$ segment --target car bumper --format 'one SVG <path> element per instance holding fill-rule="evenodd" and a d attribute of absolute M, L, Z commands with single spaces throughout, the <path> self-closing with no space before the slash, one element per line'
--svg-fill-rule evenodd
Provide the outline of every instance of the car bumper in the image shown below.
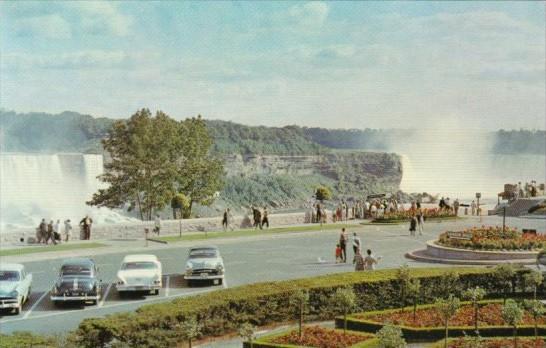
<path fill-rule="evenodd" d="M 60 301 L 64 302 L 77 301 L 96 301 L 100 300 L 100 295 L 94 295 L 74 296 L 61 296 L 54 295 L 50 296 L 51 301 Z"/>
<path fill-rule="evenodd" d="M 156 284 L 152 285 L 148 284 L 144 285 L 145 284 L 139 285 L 135 285 L 117 284 L 116 287 L 117 291 L 147 291 L 158 290 L 162 288 L 162 284 Z"/>
<path fill-rule="evenodd" d="M 7 303 L 0 303 L 0 309 L 8 309 L 19 308 L 20 304 L 17 302 L 9 302 Z"/>
<path fill-rule="evenodd" d="M 189 280 L 207 280 L 224 279 L 224 274 L 220 275 L 206 275 L 200 274 L 202 275 L 184 275 L 184 279 Z"/>

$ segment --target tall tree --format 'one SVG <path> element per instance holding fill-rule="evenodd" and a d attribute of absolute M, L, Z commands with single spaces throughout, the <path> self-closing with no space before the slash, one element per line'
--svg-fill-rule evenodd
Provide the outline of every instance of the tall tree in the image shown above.
<path fill-rule="evenodd" d="M 127 122 L 119 121 L 115 123 L 102 144 L 109 157 L 105 164 L 105 173 L 98 178 L 109 186 L 99 190 L 87 204 L 112 208 L 121 208 L 126 206 L 129 211 L 136 209 L 143 220 L 151 220 L 154 211 L 159 210 L 169 203 L 174 191 L 174 186 L 177 170 L 177 160 L 184 144 L 179 136 L 179 124 L 159 110 L 154 118 L 148 108 L 137 111 Z"/>
<path fill-rule="evenodd" d="M 186 196 L 189 200 L 189 207 L 184 214 L 187 219 L 191 214 L 192 208 L 194 203 L 198 203 L 204 205 L 208 205 L 212 203 L 216 192 L 220 191 L 222 187 L 222 179 L 224 172 L 222 161 L 211 154 L 211 148 L 213 144 L 213 139 L 210 134 L 205 121 L 200 116 L 184 120 L 181 124 L 180 136 L 184 144 L 178 163 L 177 178 L 178 190 Z"/>

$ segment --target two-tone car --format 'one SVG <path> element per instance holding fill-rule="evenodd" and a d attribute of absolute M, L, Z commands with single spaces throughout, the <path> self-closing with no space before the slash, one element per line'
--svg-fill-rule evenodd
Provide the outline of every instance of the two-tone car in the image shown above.
<path fill-rule="evenodd" d="M 162 286 L 162 266 L 161 264 L 155 255 L 126 255 L 121 264 L 120 269 L 117 273 L 117 277 L 116 288 L 119 294 L 122 295 L 128 292 L 149 291 L 157 295 Z"/>
<path fill-rule="evenodd" d="M 219 250 L 216 246 L 199 246 L 190 248 L 185 267 L 184 280 L 185 278 L 190 286 L 195 282 L 202 281 L 213 281 L 214 284 L 222 284 L 225 273 L 224 262 Z"/>
<path fill-rule="evenodd" d="M 27 302 L 31 294 L 32 274 L 27 273 L 23 264 L 10 264 L 6 263 L 4 264 L 0 263 L 0 309 L 7 309 L 12 310 L 15 314 L 19 314 L 21 311 L 25 302 Z"/>
<path fill-rule="evenodd" d="M 64 260 L 60 268 L 58 277 L 50 293 L 50 298 L 53 303 L 57 305 L 66 302 L 90 302 L 96 305 L 101 298 L 101 281 L 98 277 L 98 268 L 93 260 L 88 258 L 72 258 Z"/>

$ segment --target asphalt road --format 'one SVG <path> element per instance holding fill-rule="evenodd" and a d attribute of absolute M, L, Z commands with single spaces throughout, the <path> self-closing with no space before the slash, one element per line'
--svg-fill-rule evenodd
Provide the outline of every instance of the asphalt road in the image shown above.
<path fill-rule="evenodd" d="M 187 253 L 190 246 L 201 244 L 208 244 L 207 241 L 166 245 L 151 245 L 145 252 L 157 255 L 163 266 L 163 288 L 158 295 L 143 294 L 131 297 L 120 298 L 112 283 L 115 279 L 118 268 L 124 256 L 131 253 L 143 253 L 120 250 L 110 254 L 91 255 L 92 251 L 82 251 L 81 255 L 86 255 L 94 258 L 100 269 L 100 278 L 103 282 L 103 299 L 96 305 L 55 307 L 49 299 L 49 292 L 55 280 L 62 259 L 39 260 L 24 262 L 28 272 L 33 273 L 32 296 L 18 316 L 5 312 L 0 313 L 0 332 L 5 333 L 22 330 L 52 334 L 65 332 L 75 328 L 84 318 L 97 317 L 116 312 L 134 310 L 144 304 L 167 300 L 177 297 L 183 297 L 256 282 L 299 278 L 338 272 L 352 271 L 352 264 L 335 264 L 333 255 L 339 232 L 335 230 L 318 232 L 288 233 L 231 239 L 217 239 L 212 242 L 219 247 L 225 262 L 226 276 L 224 284 L 220 286 L 209 285 L 189 288 L 182 277 Z M 349 233 L 356 231 L 361 238 L 364 249 L 371 248 L 375 254 L 382 257 L 378 268 L 393 268 L 407 262 L 411 267 L 426 267 L 432 265 L 405 259 L 403 255 L 410 250 L 422 248 L 427 240 L 432 239 L 445 229 L 454 229 L 482 224 L 476 219 L 472 218 L 459 221 L 426 224 L 424 236 L 410 237 L 407 231 L 408 225 L 373 226 L 360 226 L 350 229 Z M 546 226 L 546 221 L 539 220 L 509 219 L 509 225 L 522 228 L 538 228 L 542 231 Z M 501 223 L 500 219 L 490 217 L 483 221 L 489 224 Z M 322 258 L 325 262 L 318 262 L 318 258 Z M 348 254 L 352 259 L 352 249 Z"/>

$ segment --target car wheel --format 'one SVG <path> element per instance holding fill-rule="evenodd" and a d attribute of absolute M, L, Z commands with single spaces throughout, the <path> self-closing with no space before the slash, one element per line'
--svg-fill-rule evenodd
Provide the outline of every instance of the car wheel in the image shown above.
<path fill-rule="evenodd" d="M 192 287 L 194 283 L 193 282 L 192 280 L 187 280 L 187 283 L 188 287 Z"/>
<path fill-rule="evenodd" d="M 219 278 L 221 279 L 218 279 L 218 285 L 222 285 L 223 283 L 223 279 Z"/>
<path fill-rule="evenodd" d="M 118 295 L 120 298 L 124 298 L 126 296 L 126 292 L 124 291 L 118 291 Z"/>
<path fill-rule="evenodd" d="M 159 295 L 159 289 L 155 289 L 154 291 L 154 295 Z"/>
<path fill-rule="evenodd" d="M 23 298 L 19 304 L 19 306 L 14 309 L 14 314 L 16 315 L 20 314 L 22 306 L 23 300 L 22 302 Z"/>
<path fill-rule="evenodd" d="M 61 306 L 61 302 L 59 301 L 52 301 L 54 306 L 59 307 Z"/>

